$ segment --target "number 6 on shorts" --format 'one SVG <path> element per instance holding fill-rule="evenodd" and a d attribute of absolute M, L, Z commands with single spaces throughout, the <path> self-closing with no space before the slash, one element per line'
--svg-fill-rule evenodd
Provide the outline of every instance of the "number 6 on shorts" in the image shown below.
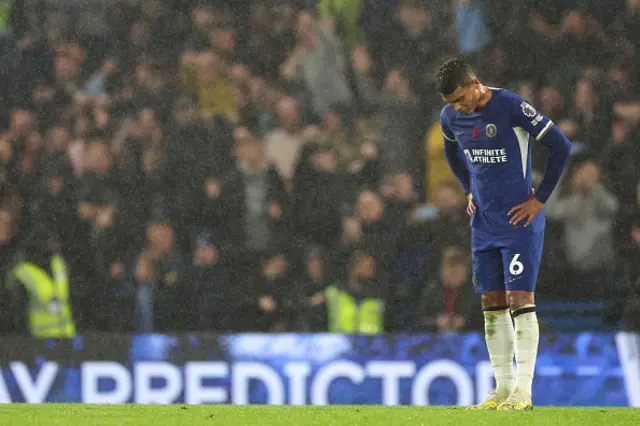
<path fill-rule="evenodd" d="M 501 248 L 503 262 L 504 284 L 506 290 L 535 291 L 542 255 L 542 244 L 534 239 L 533 244 L 517 244 L 518 247 Z"/>
<path fill-rule="evenodd" d="M 513 257 L 509 265 L 509 271 L 510 275 L 515 276 L 520 275 L 524 270 L 524 266 L 518 259 L 520 256 L 519 252 L 513 256 Z"/>

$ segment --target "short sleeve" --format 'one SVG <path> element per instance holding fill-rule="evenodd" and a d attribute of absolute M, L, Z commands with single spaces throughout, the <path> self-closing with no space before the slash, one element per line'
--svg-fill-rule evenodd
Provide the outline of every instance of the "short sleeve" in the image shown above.
<path fill-rule="evenodd" d="M 443 109 L 440 115 L 440 122 L 445 141 L 453 142 L 457 142 L 455 136 L 449 127 L 446 108 L 443 108 Z"/>
<path fill-rule="evenodd" d="M 513 97 L 513 117 L 516 124 L 528 132 L 533 137 L 537 140 L 541 140 L 544 136 L 554 124 L 551 120 L 538 111 L 524 99 L 514 94 Z"/>

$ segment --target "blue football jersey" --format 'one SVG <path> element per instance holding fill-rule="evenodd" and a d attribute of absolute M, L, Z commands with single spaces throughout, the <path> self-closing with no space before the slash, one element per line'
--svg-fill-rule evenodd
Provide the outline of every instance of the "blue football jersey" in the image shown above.
<path fill-rule="evenodd" d="M 527 200 L 532 189 L 531 145 L 533 139 L 540 140 L 553 125 L 553 122 L 539 112 L 519 95 L 505 89 L 491 88 L 492 96 L 487 104 L 473 113 L 466 115 L 458 112 L 450 105 L 445 106 L 441 113 L 441 123 L 446 143 L 458 143 L 459 154 L 464 156 L 470 175 L 471 190 L 478 209 L 471 219 L 474 248 L 497 246 L 527 234 L 543 232 L 545 224 L 544 212 L 539 213 L 528 228 L 524 228 L 524 221 L 515 226 L 509 224 L 510 217 L 506 213 L 513 207 Z"/>

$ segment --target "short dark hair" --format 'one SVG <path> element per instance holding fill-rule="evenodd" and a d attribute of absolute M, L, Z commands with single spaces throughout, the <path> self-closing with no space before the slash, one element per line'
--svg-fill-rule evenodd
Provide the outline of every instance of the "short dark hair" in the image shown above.
<path fill-rule="evenodd" d="M 451 59 L 447 61 L 439 68 L 437 76 L 437 90 L 443 95 L 449 95 L 455 91 L 458 86 L 464 86 L 472 81 L 472 79 L 476 77 L 471 67 L 465 61 L 458 59 Z"/>

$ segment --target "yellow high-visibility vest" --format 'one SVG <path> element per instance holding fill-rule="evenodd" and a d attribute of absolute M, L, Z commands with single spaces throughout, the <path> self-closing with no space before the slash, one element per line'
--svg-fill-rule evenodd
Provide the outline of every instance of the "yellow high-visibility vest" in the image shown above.
<path fill-rule="evenodd" d="M 329 332 L 336 333 L 377 334 L 383 333 L 384 315 L 384 304 L 380 299 L 370 298 L 366 298 L 359 303 L 348 293 L 340 290 L 333 286 L 329 286 L 326 290 L 329 330 Z"/>
<path fill-rule="evenodd" d="M 41 338 L 69 338 L 75 336 L 76 330 L 73 320 L 69 300 L 69 282 L 66 264 L 60 255 L 56 255 L 52 258 L 51 265 L 53 277 L 40 267 L 30 262 L 21 262 L 12 270 L 12 277 L 18 280 L 25 288 L 29 295 L 29 325 L 32 337 Z"/>
<path fill-rule="evenodd" d="M 9 14 L 12 6 L 13 0 L 0 0 L 0 31 L 9 31 Z"/>

